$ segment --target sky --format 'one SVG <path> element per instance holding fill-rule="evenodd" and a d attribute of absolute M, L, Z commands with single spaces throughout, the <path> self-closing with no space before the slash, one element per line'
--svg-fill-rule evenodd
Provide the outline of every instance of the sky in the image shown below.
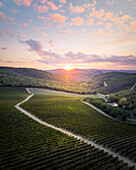
<path fill-rule="evenodd" d="M 70 69 L 74 68 L 89 69 L 136 70 L 136 0 L 0 0 L 0 66 L 36 68 L 43 70 L 47 70 L 59 68 L 65 68 Z"/>

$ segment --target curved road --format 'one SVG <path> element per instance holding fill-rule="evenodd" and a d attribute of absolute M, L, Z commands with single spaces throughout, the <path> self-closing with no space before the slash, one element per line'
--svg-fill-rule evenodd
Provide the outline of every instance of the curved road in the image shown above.
<path fill-rule="evenodd" d="M 99 149 L 99 150 L 103 150 L 103 151 L 108 153 L 109 155 L 113 155 L 114 157 L 118 157 L 118 159 L 123 161 L 123 162 L 128 164 L 129 168 L 130 167 L 134 166 L 136 170 L 136 164 L 127 158 L 121 156 L 117 153 L 115 153 L 110 150 L 105 148 L 100 145 L 95 144 L 93 141 L 89 140 L 86 139 L 81 136 L 75 134 L 69 131 L 62 129 L 64 128 L 59 128 L 55 126 L 45 122 L 35 116 L 29 112 L 24 109 L 20 107 L 20 105 L 28 101 L 34 94 L 30 94 L 26 99 L 19 103 L 15 105 L 16 110 L 17 109 L 32 119 L 36 121 L 41 124 L 54 129 L 68 135 L 69 136 L 73 137 L 84 142 L 93 146 Z M 28 93 L 30 93 L 29 89 L 26 89 Z"/>

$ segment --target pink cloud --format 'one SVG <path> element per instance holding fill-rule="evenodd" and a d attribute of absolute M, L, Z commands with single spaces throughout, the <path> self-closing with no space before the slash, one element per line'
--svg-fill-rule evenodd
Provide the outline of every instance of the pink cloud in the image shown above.
<path fill-rule="evenodd" d="M 31 19 L 27 20 L 31 23 L 32 23 L 32 20 Z"/>
<path fill-rule="evenodd" d="M 94 0 L 93 2 L 94 3 L 90 5 L 93 7 L 98 3 Z"/>
<path fill-rule="evenodd" d="M 130 24 L 130 28 L 134 31 L 136 31 L 136 19 L 134 22 L 133 20 Z"/>
<path fill-rule="evenodd" d="M 28 25 L 28 23 L 27 23 L 20 24 L 21 27 L 26 28 Z"/>
<path fill-rule="evenodd" d="M 2 12 L 0 12 L 0 17 L 4 16 L 4 13 Z"/>
<path fill-rule="evenodd" d="M 45 4 L 47 1 L 48 0 L 40 0 L 41 3 Z"/>
<path fill-rule="evenodd" d="M 9 28 L 5 28 L 7 29 L 4 29 L 7 33 L 9 36 L 15 36 L 15 33 L 11 30 Z"/>
<path fill-rule="evenodd" d="M 106 23 L 106 28 L 109 29 L 113 26 L 112 25 L 111 23 Z"/>
<path fill-rule="evenodd" d="M 93 25 L 94 21 L 94 19 L 92 18 L 90 19 L 86 22 L 88 25 Z"/>
<path fill-rule="evenodd" d="M 50 47 L 54 47 L 54 40 L 53 39 L 49 41 L 48 44 Z"/>
<path fill-rule="evenodd" d="M 95 7 L 93 8 L 92 9 L 92 13 L 91 11 L 90 16 L 95 17 L 99 19 L 103 17 L 104 13 L 104 9 L 102 9 L 102 8 L 98 11 L 97 12 Z"/>
<path fill-rule="evenodd" d="M 81 13 L 85 11 L 85 10 L 86 9 L 81 6 L 75 6 L 72 11 L 75 13 Z"/>
<path fill-rule="evenodd" d="M 70 10 L 73 10 L 74 7 L 73 7 L 72 3 L 68 4 L 70 5 Z"/>
<path fill-rule="evenodd" d="M 56 23 L 56 21 L 61 23 L 65 23 L 65 19 L 66 21 L 67 17 L 61 15 L 57 13 L 51 16 L 51 20 L 55 21 Z"/>
<path fill-rule="evenodd" d="M 6 20 L 7 18 L 8 17 L 2 16 L 1 19 Z"/>
<path fill-rule="evenodd" d="M 56 26 L 59 30 L 62 30 L 64 27 L 65 26 L 60 24 Z"/>
<path fill-rule="evenodd" d="M 20 38 L 24 38 L 27 37 L 23 34 L 20 34 L 19 36 Z"/>
<path fill-rule="evenodd" d="M 60 0 L 60 3 L 66 3 L 66 0 Z"/>
<path fill-rule="evenodd" d="M 66 35 L 69 34 L 74 34 L 73 30 L 72 30 L 68 28 L 69 29 L 63 30 L 62 29 L 62 33 Z"/>
<path fill-rule="evenodd" d="M 17 5 L 21 5 L 30 6 L 32 1 L 33 0 L 14 0 L 14 1 Z"/>
<path fill-rule="evenodd" d="M 0 3 L 0 7 L 4 6 L 3 5 L 1 1 Z"/>
<path fill-rule="evenodd" d="M 38 16 L 39 19 L 46 19 L 42 16 Z"/>
<path fill-rule="evenodd" d="M 14 22 L 15 18 L 11 17 L 9 17 L 9 19 L 8 23 L 11 24 L 15 24 L 15 20 Z"/>
<path fill-rule="evenodd" d="M 53 9 L 51 10 L 58 10 L 59 8 L 52 2 L 50 1 L 46 3 Z"/>
<path fill-rule="evenodd" d="M 2 46 L 1 50 L 7 50 L 9 48 L 3 47 Z"/>
<path fill-rule="evenodd" d="M 71 20 L 74 25 L 83 25 L 84 21 L 84 19 L 80 17 L 75 17 L 77 18 L 72 18 Z"/>
<path fill-rule="evenodd" d="M 112 18 L 112 13 L 110 12 L 108 12 L 104 15 L 106 16 L 102 19 L 104 20 L 108 20 Z"/>
<path fill-rule="evenodd" d="M 20 10 L 14 9 L 10 11 L 13 13 L 18 13 L 19 11 Z"/>
<path fill-rule="evenodd" d="M 48 11 L 50 9 L 46 6 L 45 5 L 41 6 L 38 6 L 37 9 L 38 13 L 43 13 Z"/>

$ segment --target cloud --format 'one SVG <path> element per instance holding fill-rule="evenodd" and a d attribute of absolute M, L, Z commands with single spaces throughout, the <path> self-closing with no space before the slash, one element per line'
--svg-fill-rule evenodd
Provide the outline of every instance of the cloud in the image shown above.
<path fill-rule="evenodd" d="M 62 33 L 66 35 L 69 34 L 75 34 L 72 29 L 68 28 L 69 29 L 62 30 Z"/>
<path fill-rule="evenodd" d="M 98 11 L 97 12 L 95 7 L 93 8 L 92 9 L 92 13 L 91 11 L 90 16 L 95 17 L 99 19 L 103 17 L 105 13 L 104 14 L 104 9 L 102 9 L 102 8 Z"/>
<path fill-rule="evenodd" d="M 67 17 L 63 16 L 58 13 L 54 14 L 53 14 L 50 19 L 55 22 L 65 23 L 65 19 L 66 21 Z"/>
<path fill-rule="evenodd" d="M 66 3 L 66 0 L 60 0 L 60 3 Z"/>
<path fill-rule="evenodd" d="M 41 42 L 39 41 L 34 40 L 30 39 L 25 41 L 23 41 L 19 39 L 19 42 L 23 44 L 23 43 L 28 45 L 30 48 L 27 50 L 33 52 L 31 51 L 36 52 L 37 52 L 37 53 L 42 51 L 44 48 Z"/>
<path fill-rule="evenodd" d="M 44 4 L 48 1 L 46 0 L 40 0 L 41 3 Z"/>
<path fill-rule="evenodd" d="M 18 13 L 19 11 L 20 10 L 14 9 L 10 11 L 13 13 Z"/>
<path fill-rule="evenodd" d="M 11 24 L 15 24 L 15 18 L 11 17 L 9 17 L 9 19 L 8 23 Z"/>
<path fill-rule="evenodd" d="M 3 47 L 2 46 L 1 50 L 7 50 L 9 48 Z"/>
<path fill-rule="evenodd" d="M 136 31 L 136 19 L 134 22 L 133 20 L 130 24 L 130 28 L 134 31 Z"/>
<path fill-rule="evenodd" d="M 85 11 L 85 10 L 86 9 L 81 6 L 76 6 L 74 7 L 73 7 L 72 11 L 75 13 L 81 13 Z"/>
<path fill-rule="evenodd" d="M 39 19 L 45 19 L 45 17 L 43 16 L 38 16 Z"/>
<path fill-rule="evenodd" d="M 84 21 L 84 19 L 80 17 L 75 17 L 77 18 L 72 18 L 71 20 L 74 25 L 83 25 Z"/>
<path fill-rule="evenodd" d="M 45 37 L 49 36 L 46 34 L 48 33 L 43 32 L 40 32 L 40 36 Z"/>
<path fill-rule="evenodd" d="M 4 13 L 2 12 L 0 12 L 0 17 L 4 16 Z"/>
<path fill-rule="evenodd" d="M 111 12 L 107 12 L 105 15 L 105 17 L 103 17 L 103 20 L 107 20 L 111 19 L 113 15 L 112 14 Z"/>
<path fill-rule="evenodd" d="M 24 23 L 20 24 L 21 27 L 26 28 L 28 25 L 28 23 Z"/>
<path fill-rule="evenodd" d="M 4 22 L 7 18 L 8 17 L 4 16 L 4 13 L 2 12 L 0 12 L 0 17 Z"/>
<path fill-rule="evenodd" d="M 113 26 L 112 25 L 111 23 L 106 23 L 106 28 L 109 29 Z"/>
<path fill-rule="evenodd" d="M 11 30 L 8 28 L 3 29 L 6 31 L 8 35 L 12 37 L 15 36 L 15 33 Z"/>
<path fill-rule="evenodd" d="M 47 1 L 48 7 L 49 5 L 52 9 L 53 10 L 58 10 L 59 9 L 53 2 L 49 1 L 48 3 Z"/>
<path fill-rule="evenodd" d="M 17 5 L 21 5 L 30 6 L 32 1 L 33 0 L 14 0 L 14 1 Z"/>
<path fill-rule="evenodd" d="M 129 65 L 136 66 L 136 56 L 131 55 L 125 56 L 119 56 L 113 55 L 109 56 L 103 55 L 99 56 L 101 55 L 91 54 L 91 55 L 79 52 L 75 53 L 74 53 L 71 51 L 68 52 L 63 55 L 58 54 L 53 52 L 50 50 L 48 51 L 44 50 L 44 48 L 41 42 L 34 40 L 30 39 L 25 41 L 19 40 L 20 43 L 27 44 L 29 47 L 29 51 L 34 52 L 36 52 L 40 57 L 41 55 L 41 60 L 39 60 L 37 61 L 49 64 L 58 64 L 71 63 L 75 64 L 88 63 L 111 63 L 123 65 Z"/>
<path fill-rule="evenodd" d="M 102 29 L 98 29 L 97 32 L 89 34 L 91 35 L 89 36 L 98 37 L 103 37 L 104 35 L 104 31 Z"/>
<path fill-rule="evenodd" d="M 48 42 L 48 43 L 50 47 L 54 47 L 54 40 L 53 39 Z"/>
<path fill-rule="evenodd" d="M 91 17 L 86 23 L 89 25 L 93 25 L 94 21 L 93 17 L 92 19 Z"/>
<path fill-rule="evenodd" d="M 0 3 L 0 7 L 4 6 L 3 5 L 1 1 Z"/>
<path fill-rule="evenodd" d="M 39 13 L 43 13 L 48 11 L 50 9 L 45 5 L 41 6 L 37 6 L 37 12 Z"/>
<path fill-rule="evenodd" d="M 27 37 L 23 34 L 19 34 L 20 39 L 21 38 L 24 38 Z"/>

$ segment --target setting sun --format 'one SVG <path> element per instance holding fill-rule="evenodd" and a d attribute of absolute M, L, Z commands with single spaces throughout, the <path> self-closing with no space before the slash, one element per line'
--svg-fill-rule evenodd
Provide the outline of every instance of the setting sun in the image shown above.
<path fill-rule="evenodd" d="M 72 69 L 70 65 L 66 65 L 65 68 L 67 70 L 71 70 Z"/>

